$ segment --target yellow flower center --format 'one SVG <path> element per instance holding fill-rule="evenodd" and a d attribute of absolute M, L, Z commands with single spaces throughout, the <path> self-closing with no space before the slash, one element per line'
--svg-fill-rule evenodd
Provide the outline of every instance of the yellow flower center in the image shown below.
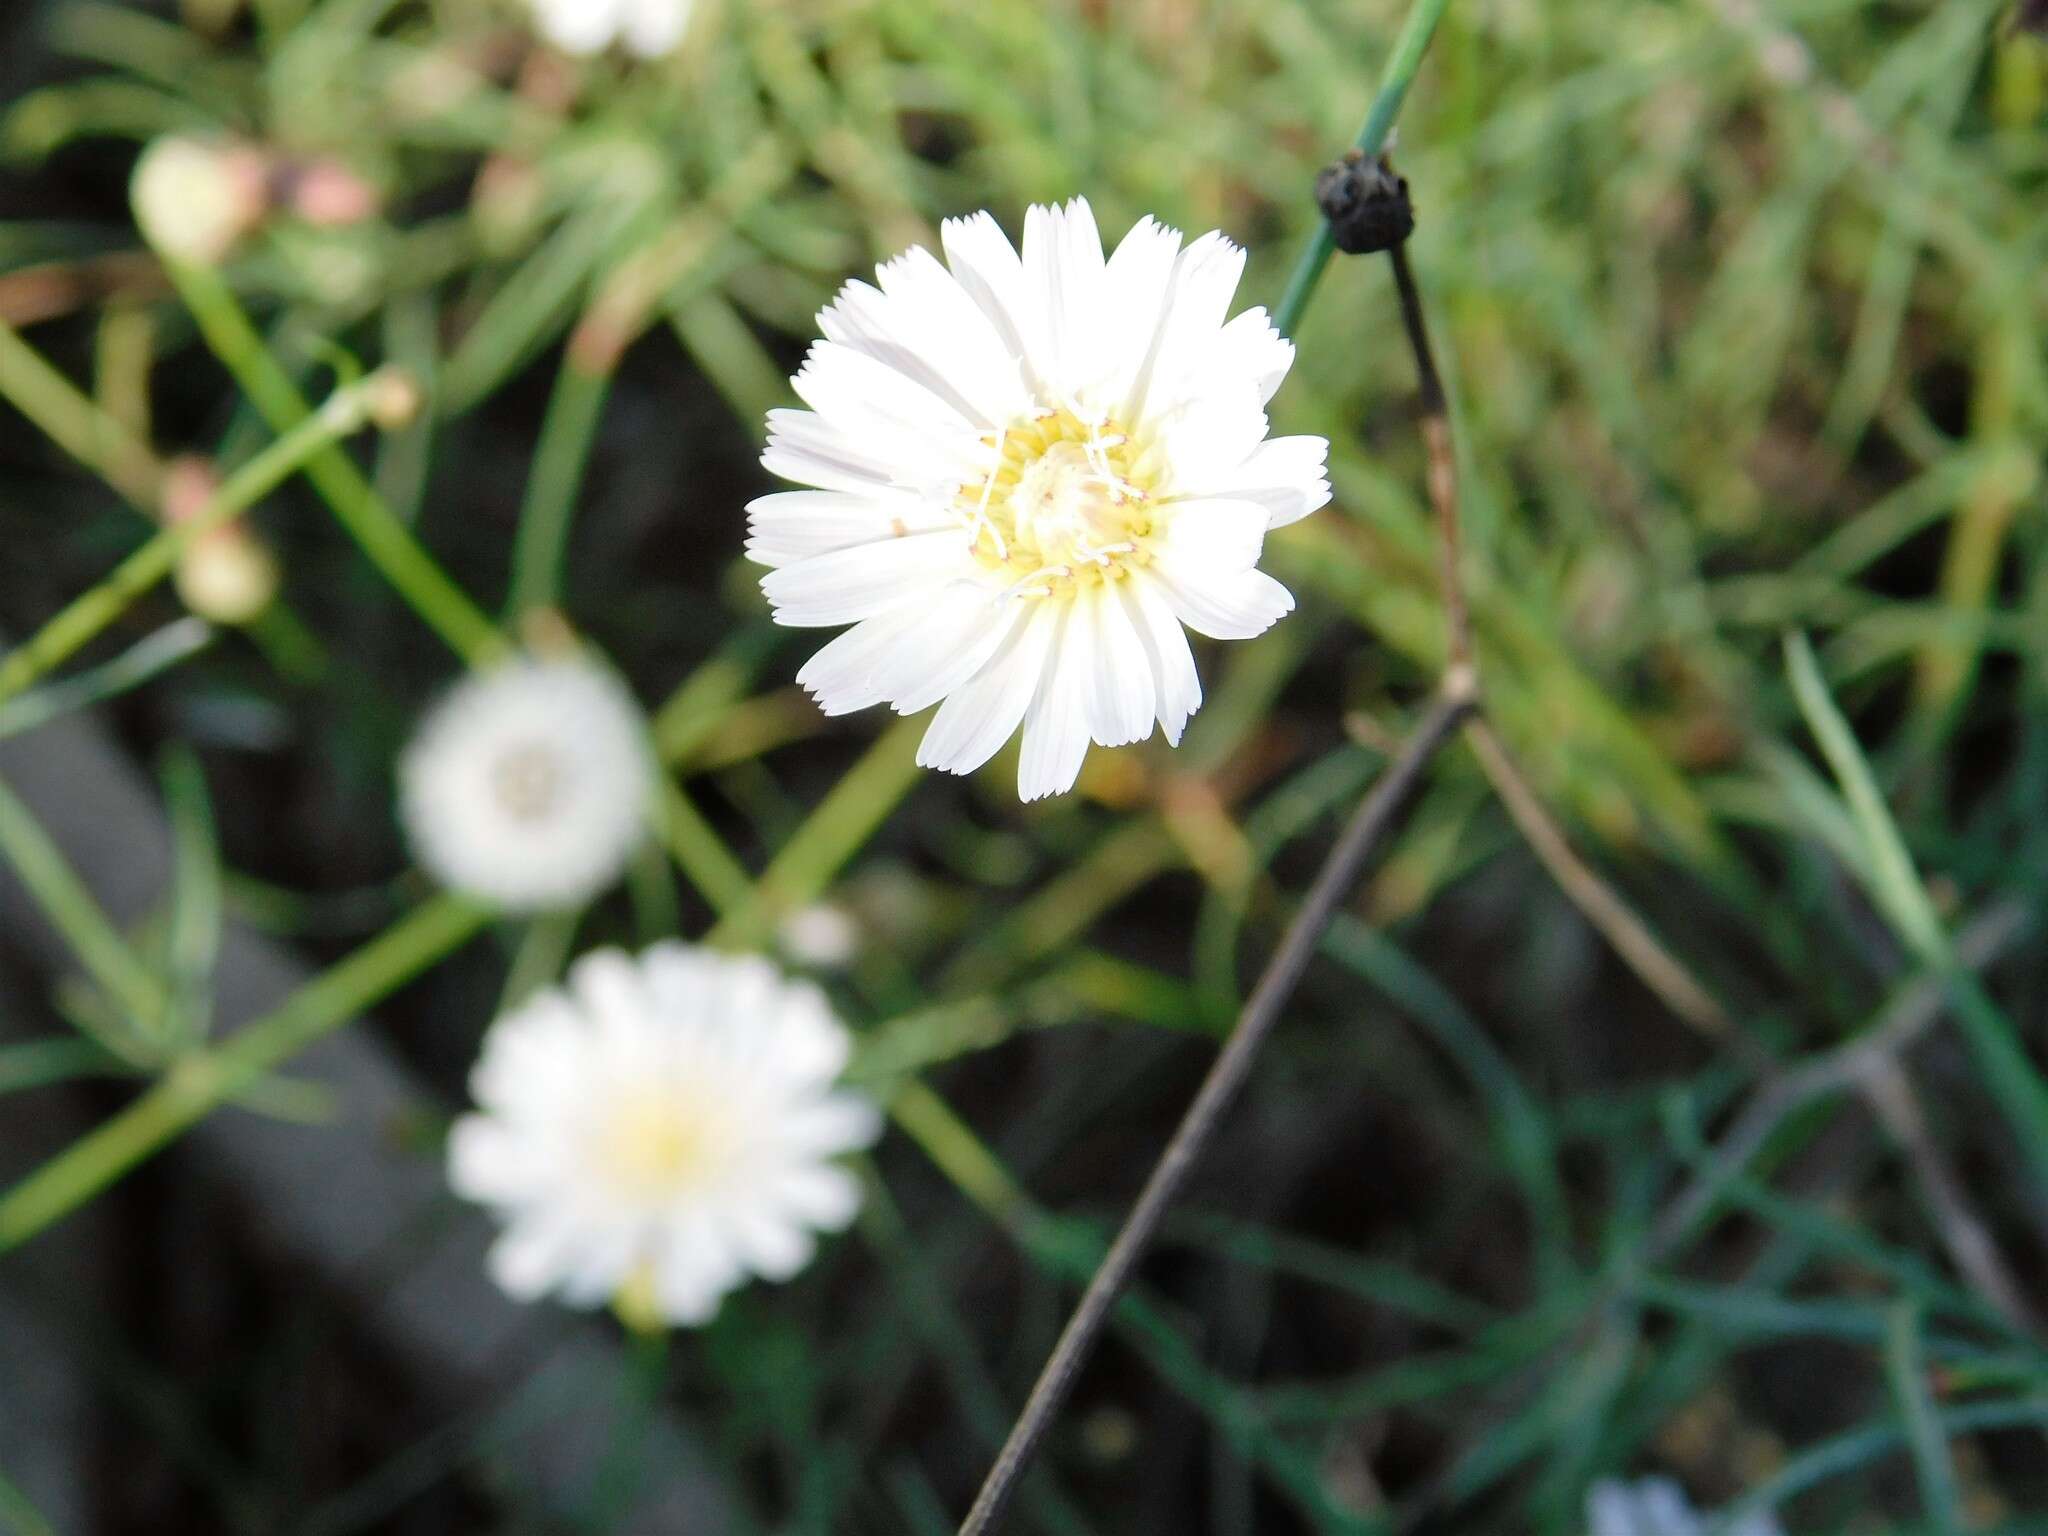
<path fill-rule="evenodd" d="M 596 1150 L 598 1167 L 617 1193 L 631 1200 L 659 1201 L 707 1183 L 723 1162 L 730 1141 L 720 1111 L 697 1096 L 648 1087 L 627 1097 L 598 1131 Z"/>
<path fill-rule="evenodd" d="M 1159 515 L 1151 467 L 1116 421 L 1085 422 L 1071 410 L 1061 407 L 983 437 L 997 457 L 986 479 L 962 488 L 957 504 L 977 559 L 1008 582 L 1016 596 L 1061 597 L 1090 584 L 1118 580 L 1151 559 L 1147 546 Z"/>

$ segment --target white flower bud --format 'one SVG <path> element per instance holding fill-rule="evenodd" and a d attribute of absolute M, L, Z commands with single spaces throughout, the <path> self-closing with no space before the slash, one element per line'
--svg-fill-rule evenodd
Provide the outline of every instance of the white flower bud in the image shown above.
<path fill-rule="evenodd" d="M 136 221 L 146 239 L 159 253 L 190 265 L 216 266 L 265 217 L 268 201 L 264 161 L 259 152 L 248 147 L 187 137 L 165 137 L 150 143 L 138 161 L 131 182 L 131 201 Z"/>

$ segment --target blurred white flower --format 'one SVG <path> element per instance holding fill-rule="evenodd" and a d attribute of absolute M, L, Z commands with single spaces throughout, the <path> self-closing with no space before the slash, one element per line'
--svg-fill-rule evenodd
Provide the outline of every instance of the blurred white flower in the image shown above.
<path fill-rule="evenodd" d="M 566 989 L 545 991 L 492 1026 L 470 1083 L 481 1111 L 458 1120 L 449 1145 L 450 1182 L 458 1193 L 493 1207 L 507 1227 L 489 1256 L 492 1275 L 510 1295 L 529 1300 L 553 1292 L 574 1306 L 617 1300 L 624 1314 L 676 1324 L 702 1323 L 748 1275 L 784 1280 L 806 1265 L 814 1250 L 814 1231 L 844 1228 L 860 1205 L 859 1182 L 830 1159 L 873 1142 L 880 1118 L 868 1100 L 833 1086 L 850 1053 L 850 1039 L 815 986 L 786 980 L 766 961 L 663 943 L 633 958 L 615 950 L 591 954 L 572 967 Z"/>
<path fill-rule="evenodd" d="M 539 910 L 566 906 L 588 899 L 616 880 L 647 829 L 654 768 L 644 718 L 622 684 L 606 670 L 580 660 L 521 660 L 466 677 L 428 714 L 400 763 L 400 809 L 415 855 L 435 878 L 450 887 L 512 910 Z"/>
<path fill-rule="evenodd" d="M 262 153 L 247 145 L 185 136 L 165 136 L 149 143 L 135 165 L 130 184 L 131 206 L 139 228 L 152 247 L 165 256 L 196 266 L 214 266 L 261 223 L 269 208 L 268 166 Z"/>
<path fill-rule="evenodd" d="M 1589 1536 L 1702 1536 L 1714 1517 L 1694 1512 L 1680 1486 L 1670 1478 L 1650 1477 L 1627 1483 L 1612 1479 L 1599 1482 L 1588 1491 L 1586 1506 Z M 1782 1536 L 1781 1528 L 1768 1510 L 1751 1515 L 1730 1528 L 1725 1536 Z"/>
<path fill-rule="evenodd" d="M 1029 209 L 1021 256 L 986 212 L 943 225 L 945 263 L 918 247 L 877 269 L 878 287 L 851 281 L 818 319 L 822 331 L 794 385 L 811 410 L 771 411 L 767 469 L 814 489 L 768 495 L 751 504 L 750 557 L 774 569 L 761 582 L 779 621 L 794 626 L 854 626 L 815 655 L 798 678 L 834 715 L 884 702 L 905 715 L 941 703 L 919 750 L 921 764 L 963 774 L 979 767 L 1023 726 L 1019 792 L 1026 801 L 1071 788 L 1091 740 L 1110 747 L 1148 738 L 1156 721 L 1175 745 L 1202 695 L 1184 627 L 1221 640 L 1256 636 L 1293 607 L 1288 591 L 1256 568 L 1266 531 L 1300 519 L 1328 501 L 1324 439 L 1268 436 L 1264 407 L 1288 371 L 1294 351 L 1258 308 L 1224 320 L 1245 256 L 1219 233 L 1191 242 L 1146 218 L 1105 258 L 1088 203 Z"/>
<path fill-rule="evenodd" d="M 846 965 L 858 951 L 860 936 L 859 924 L 843 906 L 820 902 L 804 906 L 788 914 L 778 926 L 777 938 L 784 955 L 799 965 L 820 969 L 830 969 Z"/>
<path fill-rule="evenodd" d="M 651 58 L 671 52 L 684 36 L 695 0 L 530 0 L 536 23 L 548 40 L 568 53 L 595 54 L 617 41 L 638 57 Z"/>

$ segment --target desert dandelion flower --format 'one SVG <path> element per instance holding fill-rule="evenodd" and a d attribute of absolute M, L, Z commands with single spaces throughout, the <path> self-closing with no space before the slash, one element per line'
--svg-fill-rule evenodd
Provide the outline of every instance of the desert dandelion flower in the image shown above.
<path fill-rule="evenodd" d="M 810 489 L 768 495 L 751 504 L 750 556 L 773 569 L 761 582 L 779 621 L 794 626 L 850 626 L 798 674 L 829 714 L 886 703 L 905 715 L 939 704 L 919 752 L 923 765 L 963 774 L 981 766 L 1022 726 L 1019 792 L 1027 801 L 1072 787 L 1090 742 L 1112 747 L 1148 738 L 1155 722 L 1175 745 L 1202 695 L 1185 629 L 1222 640 L 1255 637 L 1293 607 L 1288 591 L 1256 567 L 1267 531 L 1302 518 L 1329 500 L 1323 438 L 1269 436 L 1265 409 L 1294 354 L 1259 308 L 1225 319 L 1245 261 L 1243 250 L 1216 232 L 1192 241 L 1146 218 L 1106 257 L 1087 202 L 1029 209 L 1020 253 L 986 212 L 943 225 L 944 262 L 918 247 L 878 268 L 876 285 L 850 281 L 819 318 L 822 335 L 793 383 L 810 410 L 772 411 L 765 467 Z"/>
<path fill-rule="evenodd" d="M 605 669 L 576 659 L 523 659 L 464 678 L 426 717 L 400 764 L 400 808 L 418 861 L 444 885 L 503 907 L 531 911 L 569 906 L 592 897 L 616 880 L 647 830 L 654 769 L 643 716 L 621 683 Z"/>
<path fill-rule="evenodd" d="M 449 1145 L 450 1182 L 459 1194 L 493 1207 L 506 1225 L 488 1260 L 496 1282 L 520 1300 L 555 1294 L 572 1305 L 593 1306 L 613 1300 L 629 1315 L 684 1325 L 702 1322 L 750 1275 L 785 1280 L 809 1262 L 818 1231 L 842 1229 L 859 1208 L 859 1182 L 831 1159 L 872 1143 L 881 1123 L 869 1101 L 834 1085 L 849 1056 L 850 1039 L 815 986 L 786 980 L 763 958 L 724 956 L 670 942 L 631 958 L 619 951 L 596 952 L 575 964 L 564 989 L 545 991 L 491 1026 L 471 1083 L 480 1110 L 457 1121 Z"/>
<path fill-rule="evenodd" d="M 569 54 L 594 54 L 617 42 L 639 58 L 653 58 L 671 52 L 684 37 L 693 7 L 693 0 L 529 0 L 538 28 L 549 41 Z"/>

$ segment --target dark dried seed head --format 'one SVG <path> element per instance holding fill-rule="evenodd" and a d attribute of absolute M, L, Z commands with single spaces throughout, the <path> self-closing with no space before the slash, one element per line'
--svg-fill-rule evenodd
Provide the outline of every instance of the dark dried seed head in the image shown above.
<path fill-rule="evenodd" d="M 1414 215 L 1406 180 L 1396 175 L 1384 157 L 1370 160 L 1355 149 L 1343 160 L 1326 167 L 1317 178 L 1315 192 L 1317 203 L 1329 224 L 1337 248 L 1350 254 L 1367 254 L 1390 249 L 1406 241 L 1414 226 Z"/>

